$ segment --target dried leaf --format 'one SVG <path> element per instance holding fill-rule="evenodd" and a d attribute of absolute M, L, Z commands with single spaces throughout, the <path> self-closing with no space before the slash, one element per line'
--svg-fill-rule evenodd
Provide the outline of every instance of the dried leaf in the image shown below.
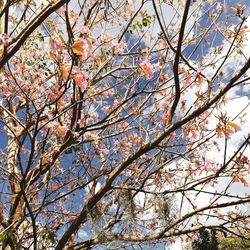
<path fill-rule="evenodd" d="M 232 7 L 230 7 L 230 11 L 236 13 L 238 12 L 236 8 Z"/>
<path fill-rule="evenodd" d="M 222 127 L 217 127 L 216 130 L 217 137 L 222 137 L 224 134 L 222 129 L 220 128 Z"/>
<path fill-rule="evenodd" d="M 67 79 L 69 75 L 69 74 L 67 70 L 65 63 L 63 66 L 62 64 L 60 68 L 61 72 L 61 73 L 64 79 Z"/>
<path fill-rule="evenodd" d="M 72 44 L 72 49 L 75 54 L 78 55 L 82 55 L 84 54 L 84 50 L 83 48 L 84 42 L 82 38 L 77 38 L 73 45 Z"/>
<path fill-rule="evenodd" d="M 236 130 L 234 131 L 238 131 L 241 130 L 240 126 L 233 122 L 229 121 L 226 123 L 233 128 Z"/>

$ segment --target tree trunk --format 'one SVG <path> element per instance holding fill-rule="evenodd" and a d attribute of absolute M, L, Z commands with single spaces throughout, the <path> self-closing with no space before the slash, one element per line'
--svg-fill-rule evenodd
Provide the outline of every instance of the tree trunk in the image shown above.
<path fill-rule="evenodd" d="M 2 15 L 2 17 L 0 19 L 0 34 L 3 34 L 4 32 L 4 15 Z M 0 13 L 1 13 L 5 5 L 5 1 L 7 0 L 1 0 L 0 3 Z M 3 55 L 3 51 L 4 52 L 3 48 L 3 44 L 1 44 L 0 47 L 0 59 Z M 3 69 L 0 69 L 0 74 L 2 70 Z"/>
<path fill-rule="evenodd" d="M 4 241 L 3 239 L 2 246 L 2 250 L 15 250 L 16 248 L 17 237 L 16 230 L 16 222 L 18 222 L 22 216 L 24 203 L 22 197 L 21 197 L 17 203 L 16 199 L 17 195 L 21 192 L 19 180 L 20 172 L 17 167 L 16 161 L 17 157 L 18 143 L 18 132 L 20 134 L 21 129 L 19 124 L 17 124 L 15 120 L 7 113 L 2 115 L 3 116 L 7 125 L 6 128 L 8 136 L 8 141 L 7 164 L 7 168 L 9 183 L 11 191 L 10 217 L 6 226 L 10 228 L 6 232 L 6 237 Z M 0 19 L 0 34 L 5 33 L 5 15 L 4 13 Z M 3 9 L 6 4 L 6 0 L 0 0 L 0 13 Z M 4 54 L 4 47 L 2 43 L 0 46 L 0 59 Z M 0 207 L 0 219 L 7 221 L 4 217 L 3 209 Z M 15 115 L 14 109 L 10 109 L 13 115 Z M 0 73 L 4 72 L 2 67 L 2 69 L 0 69 Z M 13 215 L 12 214 L 13 207 L 15 207 Z M 10 107 L 12 105 L 10 99 Z"/>

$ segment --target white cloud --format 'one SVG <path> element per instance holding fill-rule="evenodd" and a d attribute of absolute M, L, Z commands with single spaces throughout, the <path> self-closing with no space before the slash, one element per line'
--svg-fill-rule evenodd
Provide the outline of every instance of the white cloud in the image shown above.
<path fill-rule="evenodd" d="M 85 189 L 87 193 L 91 193 L 91 192 L 95 194 L 100 190 L 101 186 L 100 182 L 95 182 L 93 181 L 91 182 L 87 185 Z"/>
<path fill-rule="evenodd" d="M 85 240 L 89 239 L 91 235 L 88 233 L 83 229 L 79 229 L 77 234 L 78 234 L 79 239 L 81 240 Z"/>
<path fill-rule="evenodd" d="M 183 248 L 182 247 L 182 243 L 180 239 L 178 237 L 175 242 L 176 243 L 174 243 L 170 245 L 166 245 L 165 250 L 182 250 Z"/>

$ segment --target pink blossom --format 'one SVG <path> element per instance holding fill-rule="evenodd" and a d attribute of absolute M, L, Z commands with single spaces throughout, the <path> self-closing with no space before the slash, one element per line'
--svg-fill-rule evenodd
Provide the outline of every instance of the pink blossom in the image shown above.
<path fill-rule="evenodd" d="M 118 43 L 117 41 L 112 41 L 112 44 L 114 48 L 114 55 L 118 55 L 121 54 L 126 47 L 126 44 L 123 42 Z"/>
<path fill-rule="evenodd" d="M 9 40 L 9 38 L 7 34 L 1 34 L 0 37 L 2 42 L 4 46 L 8 46 L 9 42 L 8 38 Z"/>
<path fill-rule="evenodd" d="M 87 86 L 87 80 L 88 76 L 86 72 L 82 70 L 81 71 L 78 67 L 74 66 L 72 72 L 73 78 L 75 81 L 77 85 L 81 90 L 81 92 L 84 92 L 86 90 Z"/>
<path fill-rule="evenodd" d="M 151 78 L 152 77 L 154 72 L 153 70 L 153 66 L 149 60 L 147 59 L 145 59 L 141 64 L 140 62 L 140 66 L 144 72 L 146 74 L 147 78 Z"/>
<path fill-rule="evenodd" d="M 50 53 L 54 54 L 55 52 L 59 50 L 60 51 L 62 51 L 63 44 L 61 40 L 60 39 L 52 40 L 51 38 L 50 45 Z"/>
<path fill-rule="evenodd" d="M 159 63 L 158 61 L 158 63 L 151 65 L 153 66 L 153 70 L 156 71 L 160 71 L 162 68 Z"/>
<path fill-rule="evenodd" d="M 83 26 L 83 28 L 82 26 L 80 30 L 79 30 L 81 34 L 86 36 L 87 35 L 88 35 L 90 31 L 88 27 L 89 26 Z"/>
<path fill-rule="evenodd" d="M 55 169 L 56 173 L 61 173 L 62 174 L 63 173 L 63 169 L 61 168 L 59 164 L 55 164 L 54 171 Z"/>
<path fill-rule="evenodd" d="M 102 149 L 103 156 L 104 155 L 108 155 L 109 154 L 109 150 L 105 148 L 106 149 Z"/>
<path fill-rule="evenodd" d="M 78 121 L 78 123 L 80 127 L 81 128 L 85 126 L 86 124 L 86 119 L 84 118 L 80 118 Z"/>
<path fill-rule="evenodd" d="M 73 77 L 78 87 L 80 88 L 81 92 L 84 92 L 87 88 L 88 84 L 87 86 L 86 75 L 82 74 L 76 74 L 78 75 L 74 75 Z"/>

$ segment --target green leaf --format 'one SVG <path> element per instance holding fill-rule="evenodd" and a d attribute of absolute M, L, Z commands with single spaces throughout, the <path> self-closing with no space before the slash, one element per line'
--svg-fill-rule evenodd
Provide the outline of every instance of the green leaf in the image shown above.
<path fill-rule="evenodd" d="M 148 25 L 148 21 L 147 18 L 143 18 L 142 21 L 143 26 L 147 26 Z"/>

